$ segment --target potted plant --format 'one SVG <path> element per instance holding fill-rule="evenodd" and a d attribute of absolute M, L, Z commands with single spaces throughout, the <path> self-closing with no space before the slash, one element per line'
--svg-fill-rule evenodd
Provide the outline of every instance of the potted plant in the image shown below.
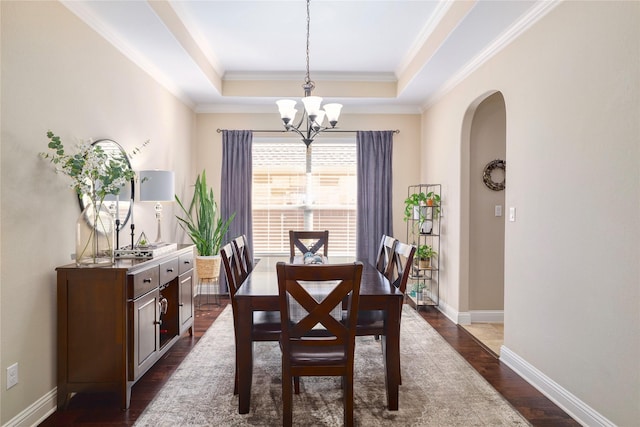
<path fill-rule="evenodd" d="M 441 199 L 440 195 L 432 191 L 426 194 L 426 205 L 429 207 L 433 207 L 433 219 L 437 219 L 440 212 L 440 205 Z"/>
<path fill-rule="evenodd" d="M 419 245 L 416 251 L 415 256 L 418 260 L 418 269 L 429 269 L 430 267 L 432 257 L 437 255 L 437 253 L 432 246 L 426 244 L 424 245 Z"/>
<path fill-rule="evenodd" d="M 76 247 L 75 260 L 77 266 L 101 266 L 113 264 L 116 247 L 114 243 L 115 225 L 113 216 L 108 210 L 104 202 L 106 196 L 119 194 L 122 188 L 129 183 L 135 175 L 127 158 L 131 156 L 123 151 L 119 152 L 105 151 L 100 144 L 84 141 L 79 144 L 75 154 L 68 152 L 60 138 L 49 130 L 46 134 L 49 140 L 48 147 L 51 152 L 41 152 L 40 156 L 51 161 L 56 171 L 68 176 L 72 181 L 71 186 L 81 198 L 86 195 L 88 201 L 76 223 Z M 141 148 L 135 148 L 133 154 L 139 152 Z M 148 145 L 149 140 L 142 145 Z"/>
<path fill-rule="evenodd" d="M 214 195 L 213 189 L 207 187 L 205 170 L 196 179 L 193 197 L 187 209 L 176 194 L 175 199 L 182 211 L 184 217 L 176 216 L 180 225 L 187 233 L 196 247 L 197 252 L 196 267 L 199 279 L 214 279 L 219 276 L 220 258 L 219 251 L 230 224 L 235 217 L 235 213 L 225 220 L 219 216 L 218 207 Z"/>
<path fill-rule="evenodd" d="M 424 210 L 419 208 L 426 206 L 427 200 L 427 195 L 422 192 L 412 194 L 405 199 L 405 203 L 404 220 L 406 221 L 410 219 L 420 219 L 423 215 Z"/>
<path fill-rule="evenodd" d="M 436 213 L 431 214 L 429 206 L 433 206 L 433 203 L 437 196 L 438 202 L 440 197 L 432 192 L 426 194 L 422 192 L 411 194 L 405 201 L 404 220 L 417 220 L 417 225 L 421 234 L 431 234 L 433 226 L 432 216 L 435 218 Z"/>

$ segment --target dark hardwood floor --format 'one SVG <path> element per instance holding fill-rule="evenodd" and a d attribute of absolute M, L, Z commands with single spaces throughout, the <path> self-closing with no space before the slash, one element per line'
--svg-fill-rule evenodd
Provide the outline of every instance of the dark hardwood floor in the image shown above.
<path fill-rule="evenodd" d="M 64 411 L 57 411 L 46 419 L 40 426 L 131 426 L 162 387 L 181 362 L 229 302 L 228 298 L 222 297 L 220 307 L 208 305 L 196 311 L 193 336 L 183 335 L 170 351 L 133 386 L 130 407 L 127 411 L 120 410 L 116 394 L 107 393 L 88 393 L 75 395 L 70 401 L 68 408 Z M 443 337 L 457 351 L 516 409 L 535 426 L 580 426 L 576 422 L 534 388 L 503 364 L 474 340 L 469 333 L 452 322 L 435 308 L 429 308 L 419 312 Z"/>

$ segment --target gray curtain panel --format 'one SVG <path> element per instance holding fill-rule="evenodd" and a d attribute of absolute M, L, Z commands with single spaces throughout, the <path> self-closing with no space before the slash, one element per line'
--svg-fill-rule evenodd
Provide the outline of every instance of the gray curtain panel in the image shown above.
<path fill-rule="evenodd" d="M 252 188 L 252 130 L 223 130 L 222 141 L 221 195 L 220 210 L 223 218 L 227 218 L 235 212 L 235 218 L 230 225 L 227 235 L 224 240 L 225 243 L 242 234 L 247 235 L 249 254 L 253 259 L 252 232 L 252 206 L 251 202 Z M 226 281 L 221 273 L 221 289 L 226 292 Z"/>
<path fill-rule="evenodd" d="M 392 153 L 393 131 L 357 131 L 357 180 L 358 190 L 357 209 L 358 215 L 356 241 L 356 258 L 370 262 L 374 266 L 380 239 L 383 234 L 393 235 L 392 200 Z"/>

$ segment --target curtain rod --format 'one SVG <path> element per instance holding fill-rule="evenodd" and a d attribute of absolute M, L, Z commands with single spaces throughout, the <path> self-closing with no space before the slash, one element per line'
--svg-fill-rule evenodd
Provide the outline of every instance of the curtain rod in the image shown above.
<path fill-rule="evenodd" d="M 359 132 L 354 130 L 349 130 L 329 129 L 322 132 L 333 133 L 348 133 Z M 289 131 L 283 130 L 251 130 L 252 132 L 265 133 L 286 133 Z M 401 130 L 395 129 L 397 130 L 391 131 L 395 134 L 399 134 Z M 224 129 L 217 128 L 217 133 L 221 133 Z"/>

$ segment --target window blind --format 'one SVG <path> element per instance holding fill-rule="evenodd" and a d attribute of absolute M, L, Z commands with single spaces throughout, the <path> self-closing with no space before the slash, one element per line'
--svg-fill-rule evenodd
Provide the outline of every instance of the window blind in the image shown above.
<path fill-rule="evenodd" d="M 329 254 L 334 255 L 355 255 L 356 211 L 356 154 L 355 139 L 317 140 L 311 144 L 308 159 L 306 146 L 298 140 L 292 141 L 270 138 L 255 139 L 253 145 L 253 227 L 254 251 L 256 255 L 289 254 L 289 230 L 329 230 Z"/>

